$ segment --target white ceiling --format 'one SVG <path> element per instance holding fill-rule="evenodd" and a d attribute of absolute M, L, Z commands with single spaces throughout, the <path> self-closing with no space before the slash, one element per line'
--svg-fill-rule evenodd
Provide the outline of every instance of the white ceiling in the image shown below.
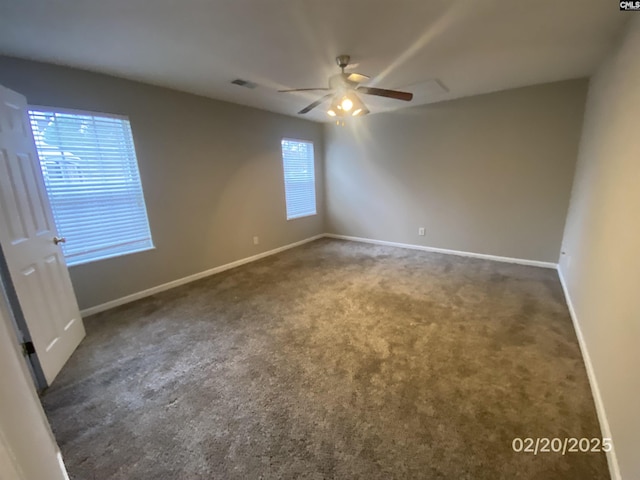
<path fill-rule="evenodd" d="M 416 98 L 410 103 L 363 97 L 373 112 L 400 106 L 415 105 L 516 87 L 590 75 L 606 53 L 629 14 L 619 11 L 617 2 L 596 0 L 144 0 L 1 0 L 0 5 L 0 53 L 96 71 L 291 115 L 315 99 L 319 95 L 276 93 L 277 88 L 326 86 L 328 76 L 339 71 L 333 58 L 340 53 L 350 54 L 359 65 L 355 71 L 374 77 L 369 85 L 413 91 Z M 259 84 L 254 91 L 228 83 L 237 77 Z M 320 121 L 328 120 L 325 109 L 319 108 L 304 117 Z M 432 80 L 439 79 L 450 91 L 437 93 Z"/>

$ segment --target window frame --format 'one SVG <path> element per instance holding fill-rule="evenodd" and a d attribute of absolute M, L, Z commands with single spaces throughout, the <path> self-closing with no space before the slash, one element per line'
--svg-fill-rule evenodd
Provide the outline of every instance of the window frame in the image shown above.
<path fill-rule="evenodd" d="M 315 149 L 315 144 L 313 140 L 301 138 L 282 137 L 279 144 L 280 154 L 280 161 L 282 172 L 283 185 L 285 205 L 285 216 L 287 222 L 299 219 L 306 218 L 318 215 L 317 187 L 316 174 Z M 311 144 L 312 148 L 313 156 L 312 160 L 313 166 L 314 203 L 314 213 L 311 213 L 297 216 L 289 217 L 288 213 L 285 171 L 284 158 L 282 147 L 282 141 L 286 141 Z"/>
<path fill-rule="evenodd" d="M 138 157 L 138 153 L 136 145 L 130 118 L 126 115 L 109 112 L 101 112 L 90 110 L 83 110 L 64 107 L 50 106 L 39 104 L 28 104 L 27 109 L 29 117 L 29 128 L 33 128 L 31 124 L 31 111 L 50 112 L 71 115 L 76 115 L 109 118 L 128 122 L 131 135 L 131 139 L 141 193 L 142 205 L 144 209 L 146 221 L 149 232 L 149 245 L 122 252 L 104 254 L 98 257 L 85 259 L 76 260 L 70 259 L 63 253 L 66 265 L 70 267 L 88 264 L 100 261 L 124 256 L 142 252 L 155 250 L 156 248 L 152 232 L 143 183 Z M 34 137 L 34 144 L 45 183 L 46 187 L 46 178 L 43 170 L 37 143 Z M 50 202 L 50 195 L 48 189 L 46 189 L 50 209 L 55 223 L 56 217 Z M 58 230 L 57 223 L 56 230 Z"/>

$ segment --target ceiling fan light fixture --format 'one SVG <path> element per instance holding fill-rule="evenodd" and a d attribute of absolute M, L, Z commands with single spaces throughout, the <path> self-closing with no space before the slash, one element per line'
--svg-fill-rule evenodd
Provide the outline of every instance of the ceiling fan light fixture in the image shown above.
<path fill-rule="evenodd" d="M 330 105 L 329 109 L 327 110 L 327 114 L 332 117 L 341 117 L 345 115 L 345 111 L 343 110 L 341 105 L 340 98 L 336 96 L 334 96 Z"/>
<path fill-rule="evenodd" d="M 351 104 L 350 112 L 351 116 L 360 116 L 369 112 L 365 104 L 355 92 L 349 92 L 347 97 Z"/>
<path fill-rule="evenodd" d="M 346 91 L 333 97 L 330 107 L 327 111 L 328 116 L 341 118 L 346 117 L 352 117 L 361 116 L 370 113 L 366 106 L 354 91 Z"/>
<path fill-rule="evenodd" d="M 347 96 L 345 96 L 342 100 L 340 105 L 344 111 L 348 112 L 353 108 L 354 104 L 354 102 Z"/>

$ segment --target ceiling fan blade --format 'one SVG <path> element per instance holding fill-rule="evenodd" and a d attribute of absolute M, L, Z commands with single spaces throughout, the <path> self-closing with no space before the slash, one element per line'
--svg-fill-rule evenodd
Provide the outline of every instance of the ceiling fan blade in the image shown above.
<path fill-rule="evenodd" d="M 356 83 L 361 83 L 366 81 L 370 79 L 370 77 L 362 74 L 356 73 L 350 73 L 347 78 L 348 81 Z"/>
<path fill-rule="evenodd" d="M 413 97 L 413 93 L 399 91 L 376 88 L 372 87 L 360 86 L 355 91 L 366 94 L 373 95 L 406 101 L 411 101 Z"/>
<path fill-rule="evenodd" d="M 305 114 L 307 113 L 318 106 L 327 99 L 333 95 L 332 93 L 331 93 L 324 96 L 317 100 L 298 112 L 298 114 Z"/>
<path fill-rule="evenodd" d="M 320 88 L 309 88 L 293 89 L 279 90 L 277 91 L 281 93 L 290 92 L 311 91 L 328 91 L 331 89 L 327 88 L 323 88 L 319 87 Z"/>

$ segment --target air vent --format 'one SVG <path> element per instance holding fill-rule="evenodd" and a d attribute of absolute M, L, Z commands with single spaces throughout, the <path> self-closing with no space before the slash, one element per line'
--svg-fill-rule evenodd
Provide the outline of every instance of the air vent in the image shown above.
<path fill-rule="evenodd" d="M 252 82 L 240 79 L 236 79 L 230 82 L 232 83 L 232 84 L 251 89 L 255 89 L 258 85 Z"/>

